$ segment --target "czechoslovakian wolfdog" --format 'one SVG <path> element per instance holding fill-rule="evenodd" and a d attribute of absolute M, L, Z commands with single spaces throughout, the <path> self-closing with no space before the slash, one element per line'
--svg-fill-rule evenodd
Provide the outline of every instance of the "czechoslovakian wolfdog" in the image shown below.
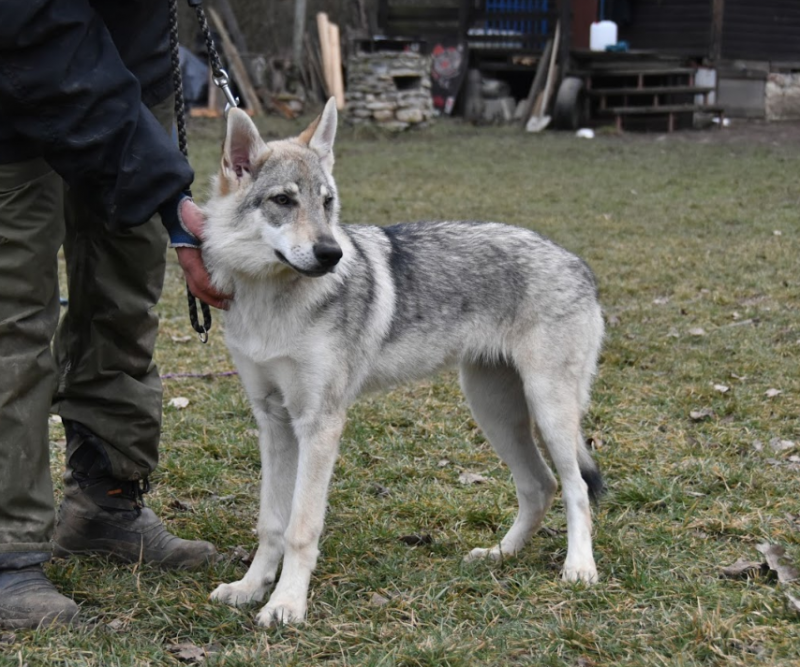
<path fill-rule="evenodd" d="M 568 526 L 568 550 L 562 576 L 566 581 L 596 582 L 597 573 L 592 551 L 590 499 L 602 491 L 600 472 L 581 439 L 580 420 L 586 407 L 604 330 L 594 277 L 584 261 L 530 230 L 488 222 L 434 222 L 386 226 L 339 225 L 339 201 L 332 173 L 337 114 L 331 99 L 318 119 L 296 138 L 265 143 L 246 113 L 230 110 L 220 172 L 208 205 L 204 254 L 216 286 L 235 295 L 226 316 L 226 339 L 257 419 L 262 470 L 257 554 L 242 580 L 218 586 L 210 597 L 236 606 L 265 599 L 283 558 L 282 575 L 256 620 L 263 625 L 301 622 L 306 616 L 309 581 L 317 559 L 330 482 L 348 407 L 362 392 L 426 376 L 448 366 L 459 365 L 462 387 L 477 423 L 513 473 L 519 505 L 517 518 L 498 546 L 472 549 L 467 559 L 499 558 L 516 554 L 540 525 L 558 486 L 536 443 L 544 445 L 561 479 Z"/>

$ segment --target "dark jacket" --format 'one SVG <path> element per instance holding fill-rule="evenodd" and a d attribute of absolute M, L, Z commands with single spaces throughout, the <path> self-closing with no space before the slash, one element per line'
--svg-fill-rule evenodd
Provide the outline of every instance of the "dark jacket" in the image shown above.
<path fill-rule="evenodd" d="M 57 173 L 115 228 L 143 224 L 158 208 L 190 185 L 194 174 L 175 144 L 146 107 L 165 99 L 172 91 L 169 39 L 168 0 L 0 0 L 0 163 L 10 163 L 38 157 L 44 157 Z"/>

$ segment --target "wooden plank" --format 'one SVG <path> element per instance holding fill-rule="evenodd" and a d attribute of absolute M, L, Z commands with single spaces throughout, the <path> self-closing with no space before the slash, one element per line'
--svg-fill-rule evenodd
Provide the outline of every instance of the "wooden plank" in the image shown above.
<path fill-rule="evenodd" d="M 243 34 L 240 28 L 235 14 L 228 0 L 215 0 L 215 3 L 219 9 L 219 12 L 226 25 L 233 42 L 241 55 L 243 53 L 248 53 L 247 45 Z"/>
<path fill-rule="evenodd" d="M 330 36 L 329 23 L 327 14 L 323 12 L 319 12 L 316 16 L 318 33 L 320 45 L 320 52 L 322 64 L 326 96 L 328 97 L 333 96 L 333 82 L 332 69 L 330 65 Z"/>
<path fill-rule="evenodd" d="M 263 115 L 263 108 L 259 98 L 253 86 L 246 68 L 222 21 L 214 8 L 208 7 L 209 14 L 222 40 L 223 49 L 241 93 L 248 108 L 252 110 L 253 115 Z"/>
<path fill-rule="evenodd" d="M 611 67 L 605 68 L 600 67 L 596 68 L 593 67 L 589 69 L 581 69 L 570 71 L 570 75 L 581 77 L 589 76 L 610 78 L 627 76 L 632 77 L 644 76 L 648 77 L 653 76 L 690 75 L 696 72 L 694 68 L 681 67 L 667 68 L 634 68 L 628 67 L 616 69 Z"/>
<path fill-rule="evenodd" d="M 323 66 L 320 60 L 319 52 L 316 47 L 317 45 L 312 38 L 313 33 L 308 33 L 305 41 L 305 45 L 309 67 L 309 76 L 312 93 L 317 101 L 325 101 L 328 97 L 325 86 Z"/>
<path fill-rule="evenodd" d="M 687 113 L 691 112 L 720 113 L 724 111 L 724 107 L 711 105 L 703 105 L 687 104 L 685 105 L 645 106 L 637 107 L 611 107 L 601 111 L 603 115 L 651 115 L 671 113 Z"/>
<path fill-rule="evenodd" d="M 341 111 L 345 108 L 345 101 L 341 54 L 340 33 L 338 25 L 334 23 L 329 23 L 331 70 L 333 89 L 332 93 L 336 100 L 337 109 Z"/>
<path fill-rule="evenodd" d="M 679 94 L 703 94 L 715 91 L 715 87 L 687 86 L 654 86 L 642 88 L 623 87 L 617 88 L 594 88 L 587 91 L 587 94 L 593 97 L 607 96 L 640 95 Z"/>
<path fill-rule="evenodd" d="M 525 102 L 521 109 L 520 114 L 523 126 L 526 124 L 532 112 L 535 102 L 543 87 L 549 61 L 553 46 L 553 40 L 548 40 L 541 58 L 538 63 L 536 72 L 527 97 Z"/>
<path fill-rule="evenodd" d="M 560 37 L 560 22 L 557 22 L 555 32 L 553 39 L 553 46 L 545 86 L 540 98 L 535 103 L 531 115 L 526 124 L 526 131 L 531 132 L 537 132 L 547 127 L 550 121 L 550 117 L 546 115 L 548 105 L 554 82 L 556 62 Z"/>
<path fill-rule="evenodd" d="M 722 50 L 723 22 L 724 10 L 724 0 L 712 0 L 712 13 L 710 37 L 709 56 L 712 62 L 716 62 L 720 59 Z"/>

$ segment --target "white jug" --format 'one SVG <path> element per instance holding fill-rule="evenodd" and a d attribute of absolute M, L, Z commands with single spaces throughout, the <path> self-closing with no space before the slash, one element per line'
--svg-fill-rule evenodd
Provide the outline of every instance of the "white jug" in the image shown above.
<path fill-rule="evenodd" d="M 607 46 L 616 44 L 618 40 L 617 37 L 617 23 L 607 20 L 591 23 L 590 36 L 590 49 L 593 51 L 604 51 Z"/>

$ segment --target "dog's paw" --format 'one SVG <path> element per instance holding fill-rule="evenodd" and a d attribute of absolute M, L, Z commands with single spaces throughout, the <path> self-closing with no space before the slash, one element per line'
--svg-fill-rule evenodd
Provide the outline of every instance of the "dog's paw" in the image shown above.
<path fill-rule="evenodd" d="M 261 609 L 256 618 L 257 624 L 263 627 L 274 627 L 284 625 L 296 625 L 304 622 L 306 614 L 306 604 L 298 605 L 290 603 L 286 603 L 276 604 L 271 601 Z"/>
<path fill-rule="evenodd" d="M 599 579 L 598 573 L 594 563 L 579 565 L 565 565 L 561 575 L 563 581 L 574 583 L 581 583 L 591 585 L 597 583 Z"/>
<path fill-rule="evenodd" d="M 264 597 L 268 587 L 263 585 L 254 584 L 243 579 L 239 581 L 228 584 L 221 584 L 210 595 L 210 600 L 221 602 L 233 606 L 242 606 L 252 602 L 260 602 Z"/>
<path fill-rule="evenodd" d="M 464 558 L 464 562 L 473 562 L 483 560 L 500 561 L 509 554 L 503 554 L 499 544 L 493 547 L 489 548 L 476 548 L 471 550 Z"/>

